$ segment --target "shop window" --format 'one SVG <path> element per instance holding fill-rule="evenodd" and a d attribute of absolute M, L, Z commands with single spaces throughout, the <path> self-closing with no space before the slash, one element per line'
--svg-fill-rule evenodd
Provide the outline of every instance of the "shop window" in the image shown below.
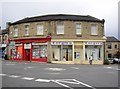
<path fill-rule="evenodd" d="M 25 34 L 26 36 L 29 35 L 29 25 L 25 25 Z"/>
<path fill-rule="evenodd" d="M 95 24 L 91 24 L 91 35 L 98 35 L 98 26 Z"/>
<path fill-rule="evenodd" d="M 42 24 L 38 24 L 37 27 L 37 35 L 43 35 L 44 28 Z"/>
<path fill-rule="evenodd" d="M 62 45 L 56 46 L 56 45 L 52 47 L 53 49 L 53 54 L 52 52 L 53 57 L 53 61 L 72 61 L 72 46 L 71 45 L 67 46 L 69 45 Z"/>
<path fill-rule="evenodd" d="M 14 37 L 17 37 L 18 35 L 18 28 L 16 26 L 14 29 Z"/>
<path fill-rule="evenodd" d="M 12 53 L 14 56 L 14 58 L 22 58 L 22 46 L 17 46 L 15 50 L 11 51 L 14 53 Z"/>
<path fill-rule="evenodd" d="M 57 22 L 57 34 L 64 34 L 64 26 L 63 22 Z"/>
<path fill-rule="evenodd" d="M 47 46 L 41 46 L 43 45 L 39 46 L 33 46 L 32 58 L 46 58 L 47 56 Z"/>
<path fill-rule="evenodd" d="M 76 23 L 76 33 L 77 35 L 81 35 L 81 24 L 80 23 Z"/>
<path fill-rule="evenodd" d="M 117 45 L 115 45 L 116 50 L 117 49 Z"/>
<path fill-rule="evenodd" d="M 112 44 L 110 42 L 108 45 L 108 49 L 112 49 Z"/>
<path fill-rule="evenodd" d="M 100 46 L 95 45 L 97 46 L 86 46 L 85 51 L 85 59 L 88 60 L 90 59 L 88 58 L 92 55 L 93 56 L 93 60 L 101 60 L 102 58 L 102 47 Z"/>

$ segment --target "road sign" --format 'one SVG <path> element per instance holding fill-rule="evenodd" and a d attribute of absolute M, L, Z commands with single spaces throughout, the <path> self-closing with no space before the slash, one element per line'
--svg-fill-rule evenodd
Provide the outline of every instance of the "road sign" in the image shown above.
<path fill-rule="evenodd" d="M 11 41 L 10 44 L 10 49 L 15 49 L 15 41 Z"/>

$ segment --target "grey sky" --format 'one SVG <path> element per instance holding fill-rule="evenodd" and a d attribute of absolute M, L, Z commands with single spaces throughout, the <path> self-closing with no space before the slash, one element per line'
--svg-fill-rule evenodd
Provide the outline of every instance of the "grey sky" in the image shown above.
<path fill-rule="evenodd" d="M 1 24 L 3 29 L 4 29 L 6 25 L 6 22 L 11 21 L 9 22 L 13 22 L 21 19 L 27 17 L 43 15 L 50 14 L 60 14 L 58 13 L 65 14 L 69 14 L 86 15 L 90 15 L 96 17 L 100 19 L 105 19 L 105 32 L 107 36 L 114 36 L 118 38 L 118 1 L 120 0 L 18 0 L 20 1 L 14 0 L 2 0 L 0 4 L 0 8 L 2 8 L 2 15 L 0 15 L 0 19 L 2 19 L 2 23 L 0 20 L 0 26 Z"/>

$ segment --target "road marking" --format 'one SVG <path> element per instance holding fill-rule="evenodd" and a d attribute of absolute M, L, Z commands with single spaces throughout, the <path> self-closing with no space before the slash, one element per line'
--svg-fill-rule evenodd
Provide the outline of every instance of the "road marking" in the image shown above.
<path fill-rule="evenodd" d="M 41 82 L 50 82 L 52 80 L 42 79 L 37 79 L 34 81 Z"/>
<path fill-rule="evenodd" d="M 59 82 L 60 81 L 55 80 L 51 80 L 51 81 L 60 85 L 67 88 L 72 89 L 73 89 L 73 88 L 69 86 Z"/>
<path fill-rule="evenodd" d="M 67 69 L 59 68 L 45 68 L 46 70 L 57 71 L 63 71 Z"/>
<path fill-rule="evenodd" d="M 31 69 L 35 67 L 28 66 L 30 67 L 25 67 L 24 70 Z"/>
<path fill-rule="evenodd" d="M 73 80 L 77 82 L 78 82 L 78 83 L 90 88 L 95 89 L 97 89 L 92 86 L 85 83 L 79 81 L 75 79 Z"/>
<path fill-rule="evenodd" d="M 22 77 L 20 76 L 14 75 L 11 75 L 8 77 L 15 78 Z"/>
<path fill-rule="evenodd" d="M 34 78 L 27 77 L 24 77 L 20 79 L 29 80 L 33 80 Z"/>
<path fill-rule="evenodd" d="M 77 67 L 70 67 L 73 69 L 80 69 Z"/>
<path fill-rule="evenodd" d="M 7 74 L 0 74 L 0 76 L 7 76 Z"/>
<path fill-rule="evenodd" d="M 60 73 L 48 73 L 51 74 L 57 74 L 55 75 L 60 74 L 62 73 Z"/>

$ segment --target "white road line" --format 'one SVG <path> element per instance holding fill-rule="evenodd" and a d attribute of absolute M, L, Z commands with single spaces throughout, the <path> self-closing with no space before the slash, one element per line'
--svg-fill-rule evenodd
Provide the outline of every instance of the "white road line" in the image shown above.
<path fill-rule="evenodd" d="M 8 76 L 12 78 L 18 78 L 22 76 L 13 75 Z"/>
<path fill-rule="evenodd" d="M 24 77 L 20 79 L 29 80 L 33 80 L 34 78 L 27 77 Z"/>
<path fill-rule="evenodd" d="M 77 82 L 78 82 L 78 83 L 90 88 L 95 89 L 97 88 L 92 87 L 92 86 L 85 83 L 79 81 L 75 79 L 73 80 Z"/>
<path fill-rule="evenodd" d="M 70 67 L 73 69 L 80 69 L 77 67 Z"/>
<path fill-rule="evenodd" d="M 45 70 L 57 71 L 63 71 L 67 69 L 59 68 L 45 68 Z"/>
<path fill-rule="evenodd" d="M 24 70 L 30 69 L 34 68 L 30 66 L 29 67 L 25 67 Z"/>
<path fill-rule="evenodd" d="M 34 81 L 41 82 L 50 82 L 52 80 L 42 79 L 37 79 Z"/>
<path fill-rule="evenodd" d="M 72 89 L 73 89 L 73 88 L 67 85 L 61 83 L 56 80 L 51 80 L 51 81 L 60 85 L 67 88 Z"/>
<path fill-rule="evenodd" d="M 0 76 L 7 76 L 7 74 L 0 74 Z"/>
<path fill-rule="evenodd" d="M 60 74 L 62 73 L 60 73 L 48 73 L 51 74 L 57 74 L 55 75 Z"/>
<path fill-rule="evenodd" d="M 78 82 L 74 82 L 62 80 L 57 80 L 57 81 L 65 83 L 76 84 L 80 84 Z"/>

